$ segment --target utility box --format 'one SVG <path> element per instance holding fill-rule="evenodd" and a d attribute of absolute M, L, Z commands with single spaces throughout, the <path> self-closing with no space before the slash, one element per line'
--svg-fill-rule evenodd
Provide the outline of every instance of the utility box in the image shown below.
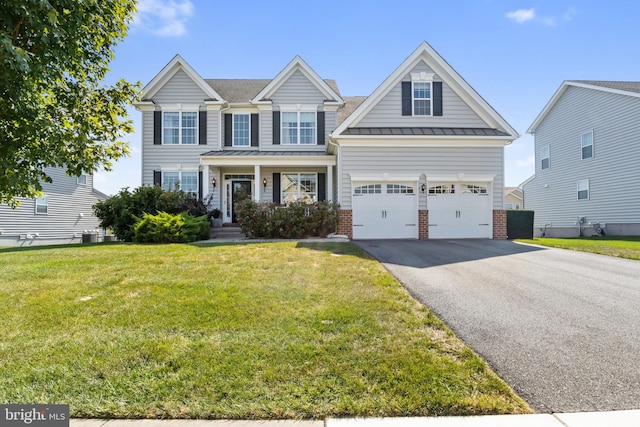
<path fill-rule="evenodd" d="M 97 243 L 98 241 L 98 234 L 96 233 L 83 233 L 82 236 L 82 243 Z"/>

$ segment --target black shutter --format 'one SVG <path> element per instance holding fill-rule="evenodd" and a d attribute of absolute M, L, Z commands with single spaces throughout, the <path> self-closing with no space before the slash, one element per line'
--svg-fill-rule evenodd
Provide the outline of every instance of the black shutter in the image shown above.
<path fill-rule="evenodd" d="M 273 202 L 279 204 L 281 201 L 281 174 L 279 173 L 274 173 L 272 174 L 273 186 L 272 184 L 273 192 Z"/>
<path fill-rule="evenodd" d="M 324 201 L 327 199 L 326 194 L 326 173 L 318 173 L 318 201 Z"/>
<path fill-rule="evenodd" d="M 402 116 L 412 116 L 412 82 L 402 82 Z"/>
<path fill-rule="evenodd" d="M 225 128 L 224 135 L 224 146 L 227 147 L 231 147 L 232 145 L 232 130 L 233 132 L 232 123 L 232 114 L 225 114 L 224 117 L 224 124 Z"/>
<path fill-rule="evenodd" d="M 254 147 L 258 147 L 259 145 L 259 114 L 251 114 L 251 146 Z"/>
<path fill-rule="evenodd" d="M 325 113 L 324 111 L 320 111 L 318 112 L 317 113 L 317 144 L 320 145 L 325 145 Z"/>
<path fill-rule="evenodd" d="M 200 111 L 199 114 L 199 145 L 206 145 L 207 143 L 207 111 Z"/>
<path fill-rule="evenodd" d="M 204 172 L 200 171 L 198 173 L 198 200 L 202 200 L 203 198 L 203 173 Z"/>
<path fill-rule="evenodd" d="M 442 82 L 433 82 L 433 116 L 443 116 L 442 93 Z"/>
<path fill-rule="evenodd" d="M 273 142 L 271 142 L 275 145 L 280 145 L 280 111 L 273 111 Z"/>
<path fill-rule="evenodd" d="M 154 111 L 153 137 L 154 145 L 161 145 L 162 141 L 162 112 L 160 111 Z"/>
<path fill-rule="evenodd" d="M 153 173 L 153 182 L 154 186 L 161 186 L 162 184 L 162 172 L 160 171 L 154 170 Z"/>

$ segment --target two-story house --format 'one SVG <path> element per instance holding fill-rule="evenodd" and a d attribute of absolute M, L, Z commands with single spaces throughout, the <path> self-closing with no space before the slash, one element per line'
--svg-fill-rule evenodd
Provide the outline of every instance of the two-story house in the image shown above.
<path fill-rule="evenodd" d="M 42 182 L 43 196 L 33 199 L 17 198 L 21 205 L 14 209 L 7 205 L 0 204 L 0 246 L 31 246 L 70 243 L 81 243 L 84 233 L 102 233 L 99 229 L 99 221 L 93 211 L 93 205 L 99 201 L 107 199 L 106 195 L 93 188 L 93 175 L 68 176 L 63 168 L 46 168 L 46 173 L 53 179 L 52 183 Z"/>
<path fill-rule="evenodd" d="M 340 205 L 340 232 L 352 238 L 393 238 L 506 237 L 506 222 L 503 207 L 503 148 L 519 135 L 463 78 L 426 43 L 422 43 L 369 97 L 343 97 L 333 80 L 322 79 L 301 57 L 296 57 L 271 80 L 204 79 L 180 56 L 175 56 L 143 90 L 143 100 L 135 105 L 143 114 L 142 147 L 142 183 L 195 192 L 201 197 L 213 195 L 212 204 L 221 209 L 226 223 L 235 221 L 234 203 L 238 198 L 251 197 L 258 201 L 285 203 L 294 200 L 332 200 Z"/>
<path fill-rule="evenodd" d="M 597 223 L 607 235 L 640 235 L 640 189 L 636 183 L 640 166 L 640 82 L 602 81 L 564 81 L 527 131 L 534 135 L 536 164 L 535 175 L 523 184 L 524 200 L 527 209 L 535 211 L 534 229 L 537 236 L 544 232 L 547 237 L 570 237 L 595 234 Z"/>

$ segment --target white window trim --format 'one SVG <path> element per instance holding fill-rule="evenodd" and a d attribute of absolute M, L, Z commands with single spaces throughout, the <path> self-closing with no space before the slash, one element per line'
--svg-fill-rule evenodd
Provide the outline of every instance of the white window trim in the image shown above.
<path fill-rule="evenodd" d="M 313 146 L 318 145 L 317 136 L 317 128 L 318 124 L 317 117 L 317 106 L 300 104 L 293 105 L 281 104 L 280 139 L 280 145 L 301 146 Z M 302 144 L 300 137 L 300 112 L 314 112 L 314 121 L 313 144 Z M 283 121 L 283 113 L 293 113 L 297 113 L 297 143 L 291 143 L 285 142 Z"/>
<path fill-rule="evenodd" d="M 594 135 L 593 130 L 592 130 L 585 132 L 581 133 L 580 140 L 580 158 L 583 160 L 589 159 L 594 157 L 595 155 L 594 139 Z M 583 136 L 590 134 L 591 136 L 591 156 L 589 157 L 583 157 L 583 148 L 590 146 L 588 145 L 583 145 Z"/>
<path fill-rule="evenodd" d="M 421 117 L 433 117 L 433 88 L 432 81 L 416 80 L 418 81 L 412 81 L 411 89 L 412 101 L 411 99 L 412 105 L 412 116 Z M 415 98 L 414 83 L 429 83 L 429 88 L 430 98 Z M 429 100 L 429 114 L 423 114 L 419 115 L 415 114 L 415 100 Z"/>
<path fill-rule="evenodd" d="M 178 173 L 178 190 L 182 190 L 182 180 L 183 182 L 182 175 L 184 173 L 196 173 L 196 185 L 195 196 L 198 197 L 199 171 L 197 170 L 188 170 L 166 169 L 162 169 L 161 172 L 161 179 L 160 188 L 165 189 L 164 182 L 165 184 L 165 173 Z M 172 191 L 175 189 L 173 188 L 164 191 Z"/>
<path fill-rule="evenodd" d="M 36 197 L 34 200 L 34 213 L 37 215 L 47 215 L 48 213 L 48 196 L 45 195 L 41 197 Z M 44 206 L 45 208 L 45 212 L 38 212 L 38 206 Z M 43 201 L 45 203 L 39 203 L 39 201 Z"/>
<path fill-rule="evenodd" d="M 280 200 L 284 202 L 286 192 L 284 190 L 283 179 L 284 181 L 284 175 L 298 175 L 298 183 L 300 180 L 300 175 L 315 175 L 315 184 L 314 201 L 317 202 L 318 200 L 318 189 L 319 184 L 318 179 L 318 173 L 314 172 L 282 172 L 280 180 L 281 180 L 280 185 L 281 189 Z M 298 192 L 296 200 L 301 200 L 301 194 L 312 194 L 310 193 L 301 193 L 301 189 L 298 185 Z"/>
<path fill-rule="evenodd" d="M 174 146 L 179 145 L 187 145 L 191 146 L 198 145 L 199 120 L 199 109 L 187 108 L 182 109 L 181 104 L 178 104 L 178 108 L 170 108 L 162 111 L 161 118 L 162 125 L 161 134 L 162 132 L 161 139 L 162 145 Z M 184 144 L 182 140 L 182 113 L 196 113 L 196 118 L 195 131 L 196 129 L 195 141 L 194 143 Z M 165 113 L 178 113 L 178 144 L 169 144 L 165 143 Z"/>
<path fill-rule="evenodd" d="M 251 136 L 252 138 L 251 131 L 251 113 L 243 113 L 240 112 L 232 114 L 232 147 L 237 148 L 251 148 Z M 235 136 L 236 128 L 235 117 L 241 115 L 248 116 L 248 145 L 236 145 Z"/>
<path fill-rule="evenodd" d="M 79 185 L 86 186 L 88 182 L 88 178 L 87 174 L 84 174 L 84 173 L 77 177 L 77 182 L 76 180 L 77 185 Z M 81 182 L 80 180 L 83 176 L 84 178 L 84 182 Z"/>
<path fill-rule="evenodd" d="M 590 183 L 589 179 L 583 179 L 577 181 L 577 185 L 576 190 L 577 190 L 576 194 L 577 200 L 590 200 Z M 584 190 L 580 190 L 580 184 L 586 182 L 586 185 L 587 197 L 583 199 L 579 198 L 579 195 L 580 191 L 586 191 Z"/>
<path fill-rule="evenodd" d="M 548 169 L 550 169 L 550 149 L 549 145 L 545 145 L 540 148 L 540 166 L 541 170 Z M 548 166 L 545 168 L 543 168 L 543 160 L 546 159 L 548 160 Z M 542 157 L 542 151 L 546 148 L 547 153 L 546 157 Z"/>

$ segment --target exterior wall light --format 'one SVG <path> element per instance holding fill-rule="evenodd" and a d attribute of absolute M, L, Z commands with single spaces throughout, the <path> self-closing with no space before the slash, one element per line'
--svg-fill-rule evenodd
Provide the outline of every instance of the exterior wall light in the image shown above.
<path fill-rule="evenodd" d="M 265 178 L 263 178 L 263 182 L 262 180 L 264 190 L 266 190 L 267 184 L 267 179 Z"/>
<path fill-rule="evenodd" d="M 213 188 L 216 188 L 217 182 L 216 178 L 213 178 L 211 181 L 211 182 L 213 186 Z"/>

